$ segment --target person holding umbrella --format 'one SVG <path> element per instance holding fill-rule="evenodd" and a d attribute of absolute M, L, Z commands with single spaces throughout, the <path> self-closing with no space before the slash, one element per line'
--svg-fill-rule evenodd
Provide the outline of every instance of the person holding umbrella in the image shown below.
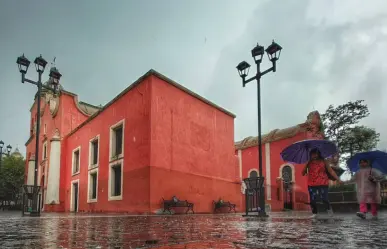
<path fill-rule="evenodd" d="M 348 168 L 355 173 L 352 178 L 345 183 L 351 183 L 355 182 L 357 187 L 357 197 L 359 204 L 359 212 L 357 212 L 357 216 L 363 219 L 366 219 L 366 214 L 368 210 L 367 204 L 369 203 L 371 207 L 371 213 L 373 219 L 377 219 L 378 210 L 378 206 L 381 202 L 380 187 L 380 181 L 384 179 L 384 176 L 387 172 L 387 153 L 380 151 L 369 151 L 371 152 L 357 153 L 351 158 L 347 161 Z"/>
<path fill-rule="evenodd" d="M 325 159 L 338 153 L 337 147 L 335 144 L 327 140 L 305 140 L 293 144 L 284 149 L 281 153 L 282 159 L 285 161 L 293 162 L 299 164 L 306 164 L 302 172 L 304 176 L 308 175 L 308 190 L 310 198 L 310 204 L 312 211 L 313 217 L 316 217 L 318 213 L 317 204 L 317 197 L 319 197 L 325 205 L 328 214 L 333 215 L 333 212 L 328 197 L 329 180 L 335 180 L 341 184 L 342 182 L 334 170 L 328 164 Z"/>
<path fill-rule="evenodd" d="M 321 201 L 325 204 L 326 209 L 329 215 L 334 215 L 329 201 L 328 194 L 330 176 L 340 184 L 342 183 L 340 179 L 336 174 L 334 170 L 330 167 L 321 155 L 319 149 L 315 148 L 310 151 L 310 160 L 305 166 L 302 172 L 302 175 L 308 175 L 308 189 L 310 197 L 310 204 L 312 211 L 314 217 L 318 214 L 317 205 L 317 197 L 320 197 Z"/>

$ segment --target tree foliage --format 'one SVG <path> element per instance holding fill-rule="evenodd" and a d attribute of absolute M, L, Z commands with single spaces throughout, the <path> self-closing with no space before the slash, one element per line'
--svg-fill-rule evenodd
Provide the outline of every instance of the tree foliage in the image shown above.
<path fill-rule="evenodd" d="M 379 138 L 380 134 L 375 131 L 375 129 L 364 126 L 354 126 L 344 131 L 338 142 L 340 149 L 341 153 L 347 153 L 351 155 L 355 153 L 360 152 L 369 151 L 376 148 L 378 141 L 379 143 Z"/>
<path fill-rule="evenodd" d="M 370 113 L 367 106 L 362 99 L 353 102 L 351 101 L 345 104 L 340 105 L 336 107 L 330 105 L 324 114 L 321 115 L 324 126 L 326 138 L 336 143 L 340 152 L 340 158 L 342 162 L 347 160 L 350 155 L 354 155 L 355 153 L 367 151 L 374 149 L 378 143 L 380 134 L 375 131 L 374 129 L 364 126 L 357 125 L 362 119 L 368 117 Z"/>
<path fill-rule="evenodd" d="M 349 102 L 345 104 L 335 107 L 331 104 L 325 112 L 325 113 L 321 115 L 325 130 L 325 136 L 331 140 L 336 142 L 340 140 L 341 136 L 343 136 L 343 132 L 347 129 L 358 123 L 360 120 L 370 115 L 367 105 L 365 104 L 363 100 L 358 100 L 354 102 Z"/>
<path fill-rule="evenodd" d="M 24 183 L 25 160 L 22 158 L 12 156 L 8 157 L 3 157 L 1 166 L 0 171 L 0 197 L 4 200 L 8 200 L 17 201 L 18 197 L 19 197 L 20 191 Z"/>

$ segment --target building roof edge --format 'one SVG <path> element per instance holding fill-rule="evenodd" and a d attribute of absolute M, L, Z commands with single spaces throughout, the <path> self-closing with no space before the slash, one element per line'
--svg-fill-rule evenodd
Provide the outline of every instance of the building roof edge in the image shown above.
<path fill-rule="evenodd" d="M 77 127 L 66 136 L 70 136 L 73 134 L 96 117 L 102 112 L 119 99 L 128 92 L 140 84 L 146 78 L 153 75 L 161 79 L 190 95 L 215 108 L 224 113 L 234 118 L 236 117 L 236 115 L 217 105 L 197 94 L 188 89 L 158 72 L 152 69 L 151 69 L 126 88 L 110 101 L 105 105 L 103 107 L 99 107 L 98 111 L 92 115 Z M 67 92 L 66 93 L 72 94 L 74 93 Z"/>

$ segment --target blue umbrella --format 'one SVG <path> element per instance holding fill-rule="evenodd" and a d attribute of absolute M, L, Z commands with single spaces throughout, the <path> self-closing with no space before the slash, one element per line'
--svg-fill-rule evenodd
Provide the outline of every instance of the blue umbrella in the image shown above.
<path fill-rule="evenodd" d="M 303 164 L 309 161 L 309 154 L 312 149 L 317 149 L 321 152 L 321 156 L 325 158 L 330 157 L 338 152 L 337 146 L 333 142 L 326 140 L 304 140 L 295 143 L 287 147 L 280 153 L 283 160 L 286 161 L 298 164 Z"/>
<path fill-rule="evenodd" d="M 360 169 L 359 162 L 362 159 L 368 160 L 372 163 L 372 168 L 374 168 L 380 171 L 384 174 L 387 174 L 387 153 L 377 150 L 374 151 L 364 152 L 356 154 L 347 161 L 347 165 L 349 169 L 353 172 L 357 172 Z"/>

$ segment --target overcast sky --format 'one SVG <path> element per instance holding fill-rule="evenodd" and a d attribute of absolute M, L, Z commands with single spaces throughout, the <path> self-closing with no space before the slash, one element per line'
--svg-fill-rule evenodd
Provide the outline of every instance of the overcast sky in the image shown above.
<path fill-rule="evenodd" d="M 235 66 L 244 59 L 253 65 L 250 51 L 258 42 L 266 47 L 274 38 L 283 48 L 276 72 L 266 75 L 262 80 L 262 130 L 266 132 L 276 128 L 283 128 L 303 122 L 310 111 L 316 109 L 322 112 L 331 104 L 338 105 L 350 100 L 365 99 L 372 114 L 363 123 L 377 129 L 381 134 L 380 148 L 387 148 L 387 99 L 383 97 L 387 92 L 387 62 L 384 57 L 387 50 L 387 1 L 333 0 L 310 1 L 304 0 L 263 1 L 251 0 L 236 1 L 228 0 L 156 1 L 148 0 L 134 1 L 124 0 L 104 1 L 100 0 L 78 1 L 27 0 L 13 1 L 0 1 L 0 139 L 25 152 L 24 144 L 29 137 L 30 109 L 36 89 L 33 85 L 20 83 L 20 75 L 17 69 L 16 58 L 24 52 L 31 61 L 40 54 L 49 62 L 56 56 L 56 65 L 63 75 L 61 83 L 65 89 L 78 94 L 80 100 L 97 105 L 106 103 L 139 77 L 152 68 L 236 114 L 235 140 L 257 135 L 256 86 L 252 83 L 243 88 Z M 35 79 L 36 71 L 30 70 L 28 76 Z M 271 66 L 266 57 L 262 67 Z"/>

